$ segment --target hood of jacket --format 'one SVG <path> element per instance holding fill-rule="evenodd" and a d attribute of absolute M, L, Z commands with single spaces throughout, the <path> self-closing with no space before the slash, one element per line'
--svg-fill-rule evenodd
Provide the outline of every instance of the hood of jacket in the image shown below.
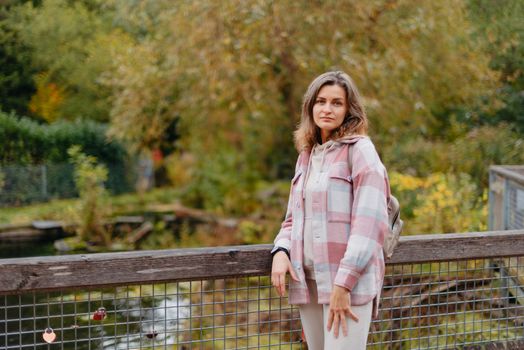
<path fill-rule="evenodd" d="M 353 134 L 351 135 L 347 135 L 340 138 L 336 140 L 333 141 L 344 144 L 353 144 L 357 142 L 359 140 L 364 138 L 368 138 L 368 136 L 364 135 Z"/>

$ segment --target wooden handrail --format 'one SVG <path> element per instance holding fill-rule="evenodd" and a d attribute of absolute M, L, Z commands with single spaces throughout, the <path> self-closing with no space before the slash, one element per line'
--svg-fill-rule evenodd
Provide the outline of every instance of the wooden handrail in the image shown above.
<path fill-rule="evenodd" d="M 137 284 L 142 284 L 250 276 L 258 276 L 269 275 L 271 268 L 270 244 L 257 245 L 232 246 L 222 247 L 162 250 L 38 257 L 7 259 L 0 259 L 0 294 L 14 294 L 35 291 L 46 291 Z M 403 236 L 392 257 L 386 264 L 408 264 L 430 262 L 517 256 L 524 256 L 524 229 L 523 230 L 501 231 Z"/>
<path fill-rule="evenodd" d="M 524 184 L 524 165 L 503 166 L 497 165 L 491 165 L 490 168 L 490 172 L 494 172 L 502 176 L 507 179 L 510 179 L 520 184 Z"/>

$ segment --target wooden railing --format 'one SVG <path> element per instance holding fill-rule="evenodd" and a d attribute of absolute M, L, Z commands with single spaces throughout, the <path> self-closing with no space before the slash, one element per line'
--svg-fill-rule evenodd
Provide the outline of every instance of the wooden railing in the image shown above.
<path fill-rule="evenodd" d="M 0 294 L 7 294 L 80 288 L 88 288 L 134 284 L 212 279 L 232 277 L 269 275 L 271 270 L 271 259 L 270 252 L 272 244 L 250 245 L 204 248 L 159 250 L 73 255 L 52 256 L 8 259 L 0 259 Z M 513 230 L 509 231 L 498 231 L 402 236 L 392 258 L 386 262 L 388 265 L 420 263 L 518 256 L 524 255 L 524 230 Z"/>
<path fill-rule="evenodd" d="M 402 236 L 393 256 L 387 263 L 388 270 L 382 295 L 381 318 L 374 321 L 370 348 L 398 349 L 418 343 L 421 348 L 431 349 L 476 347 L 480 344 L 487 346 L 504 346 L 515 349 L 524 347 L 524 323 L 524 307 L 521 303 L 524 277 L 524 230 Z M 176 283 L 177 295 L 181 294 L 179 284 L 190 282 L 188 292 L 190 303 L 196 302 L 201 310 L 220 299 L 221 311 L 220 327 L 226 329 L 227 315 L 231 314 L 224 303 L 228 293 L 237 293 L 236 327 L 257 327 L 259 343 L 261 335 L 269 335 L 269 349 L 275 317 L 283 317 L 279 324 L 285 321 L 294 322 L 298 320 L 296 312 L 272 292 L 267 278 L 271 270 L 270 244 L 260 245 L 145 251 L 7 259 L 0 259 L 0 295 L 5 295 L 4 307 L 8 316 L 9 298 L 18 295 L 22 296 L 46 293 L 49 305 L 49 293 L 76 293 L 122 286 L 166 284 Z M 220 345 L 204 346 L 202 338 L 195 343 L 194 334 L 170 341 L 208 348 L 225 348 L 228 340 L 224 330 Z M 277 334 L 292 348 L 301 347 L 291 325 L 288 334 L 280 329 Z M 238 299 L 247 305 L 246 320 L 238 316 Z M 459 326 L 469 322 L 466 316 L 473 315 L 472 328 L 460 332 Z M 206 281 L 211 281 L 212 299 L 205 299 L 206 288 L 210 288 Z M 440 330 L 436 336 L 428 330 L 445 325 L 445 333 Z M 258 291 L 258 302 L 249 295 L 252 288 Z M 251 319 L 249 308 L 256 308 L 257 318 Z M 212 328 L 215 336 L 215 328 L 201 326 L 200 335 Z M 278 310 L 271 309 L 275 299 L 281 305 Z M 494 321 L 503 331 L 493 333 Z M 14 307 L 26 307 L 21 298 Z M 234 287 L 229 288 L 226 280 L 235 280 Z M 213 327 L 217 326 L 217 314 L 213 313 Z M 247 292 L 247 302 L 238 291 Z M 205 318 L 203 310 L 198 322 L 204 322 Z M 449 324 L 453 325 L 454 332 L 447 333 Z M 485 338 L 486 328 L 490 328 L 489 339 Z M 193 290 L 194 285 L 199 285 L 198 294 Z M 91 309 L 84 312 L 88 319 Z M 263 303 L 269 303 L 268 309 L 264 309 Z M 4 341 L 9 344 L 7 332 Z M 94 327 L 90 322 L 85 328 Z M 0 317 L 3 308 L 0 302 Z"/>

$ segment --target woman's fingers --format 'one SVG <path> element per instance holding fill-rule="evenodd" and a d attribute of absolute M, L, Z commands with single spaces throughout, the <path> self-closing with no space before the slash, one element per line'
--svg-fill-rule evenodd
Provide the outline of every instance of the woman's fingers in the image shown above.
<path fill-rule="evenodd" d="M 328 318 L 327 329 L 328 332 L 332 330 L 333 330 L 333 334 L 335 338 L 338 338 L 339 331 L 340 319 L 339 313 L 333 310 L 329 310 L 329 314 Z"/>
<path fill-rule="evenodd" d="M 279 292 L 281 297 L 283 297 L 285 294 L 285 273 L 283 273 L 279 275 L 279 288 L 280 292 Z"/>
<path fill-rule="evenodd" d="M 293 269 L 288 257 L 284 252 L 279 252 L 274 256 L 273 261 L 271 279 L 273 285 L 277 291 L 277 292 L 282 298 L 285 294 L 285 277 L 288 270 L 291 278 L 296 281 L 299 281 L 298 277 Z"/>
<path fill-rule="evenodd" d="M 271 277 L 271 282 L 273 286 L 274 286 L 278 293 L 279 282 L 278 284 L 278 277 L 276 273 L 274 272 L 272 272 Z"/>
<path fill-rule="evenodd" d="M 343 314 L 345 313 L 341 313 L 339 317 L 341 322 L 343 335 L 346 337 L 348 334 L 347 324 L 345 315 Z M 338 334 L 335 334 L 335 338 L 339 337 L 338 336 Z"/>
<path fill-rule="evenodd" d="M 347 328 L 346 319 L 343 312 L 338 312 L 331 310 L 330 310 L 328 318 L 327 328 L 328 332 L 332 330 L 333 330 L 333 334 L 335 338 L 338 338 L 339 332 L 339 328 L 342 327 L 343 333 L 346 337 L 348 333 Z"/>
<path fill-rule="evenodd" d="M 291 263 L 289 263 L 289 270 L 291 278 L 296 281 L 299 282 L 299 279 L 296 274 L 293 268 L 292 267 Z"/>
<path fill-rule="evenodd" d="M 330 305 L 328 321 L 328 332 L 333 328 L 333 334 L 336 339 L 339 334 L 339 326 L 342 327 L 343 334 L 347 337 L 348 331 L 348 318 L 358 322 L 358 317 L 351 309 L 351 295 L 348 289 L 334 284 L 330 299 Z"/>
<path fill-rule="evenodd" d="M 339 335 L 339 331 L 340 327 L 342 328 L 342 332 L 344 336 L 348 336 L 348 330 L 346 318 L 344 312 L 340 312 L 330 311 L 329 314 L 327 327 L 328 333 L 332 328 L 333 330 L 333 334 L 336 339 Z"/>
<path fill-rule="evenodd" d="M 328 332 L 331 331 L 332 326 L 334 317 L 334 313 L 335 314 L 333 310 L 330 310 L 329 313 L 327 325 L 327 328 Z"/>
<path fill-rule="evenodd" d="M 277 292 L 280 296 L 284 296 L 285 292 L 285 273 L 272 273 L 272 277 L 271 278 L 272 284 L 275 288 Z"/>
<path fill-rule="evenodd" d="M 342 328 L 342 332 L 344 336 L 348 336 L 348 329 L 346 316 L 352 319 L 356 322 L 359 320 L 356 314 L 350 309 L 343 311 L 338 311 L 330 310 L 328 318 L 327 327 L 328 332 L 333 329 L 333 336 L 338 339 L 340 326 Z"/>
<path fill-rule="evenodd" d="M 359 320 L 358 316 L 350 309 L 348 311 L 347 309 L 345 313 L 346 315 L 346 316 L 351 318 L 352 319 L 356 322 L 360 321 Z"/>
<path fill-rule="evenodd" d="M 275 288 L 278 294 L 278 295 L 282 296 L 281 287 L 281 278 L 280 274 L 274 273 L 272 273 L 272 279 L 271 277 L 272 283 L 272 284 Z"/>
<path fill-rule="evenodd" d="M 339 334 L 340 318 L 340 314 L 336 312 L 334 313 L 333 322 L 333 332 L 335 339 L 337 339 Z"/>

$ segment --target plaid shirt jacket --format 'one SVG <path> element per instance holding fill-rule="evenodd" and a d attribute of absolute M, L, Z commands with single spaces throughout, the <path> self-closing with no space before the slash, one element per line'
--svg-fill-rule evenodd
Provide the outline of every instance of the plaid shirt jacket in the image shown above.
<path fill-rule="evenodd" d="M 386 170 L 379 157 L 371 140 L 365 136 L 353 136 L 337 141 L 326 150 L 322 171 L 328 171 L 326 190 L 313 193 L 312 200 L 313 216 L 317 219 L 319 224 L 313 227 L 314 270 L 318 292 L 318 304 L 329 304 L 333 284 L 347 288 L 351 292 L 351 305 L 363 305 L 375 299 L 373 306 L 373 318 L 378 317 L 378 306 L 384 278 L 385 266 L 382 248 L 385 236 L 388 232 L 387 202 L 390 194 L 389 183 Z M 291 263 L 300 281 L 290 280 L 289 293 L 289 301 L 292 305 L 309 303 L 310 299 L 303 269 L 304 192 L 304 187 L 308 174 L 310 151 L 303 151 L 298 158 L 291 187 L 286 215 L 279 232 L 274 241 L 275 247 L 285 247 L 290 253 Z M 348 154 L 350 147 L 354 147 L 352 158 L 352 170 L 348 164 Z"/>

